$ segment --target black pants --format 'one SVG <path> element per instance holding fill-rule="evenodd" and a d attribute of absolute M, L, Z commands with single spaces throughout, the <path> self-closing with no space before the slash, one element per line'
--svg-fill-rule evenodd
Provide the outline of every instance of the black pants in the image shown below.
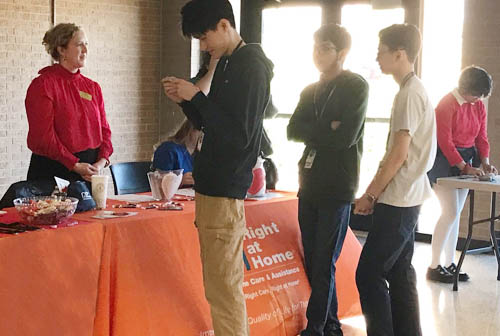
<path fill-rule="evenodd" d="M 414 231 L 417 223 L 420 210 L 420 206 L 410 207 L 396 207 L 383 204 L 377 204 L 374 209 L 373 224 L 362 251 L 356 274 L 356 280 L 361 302 L 362 310 L 366 320 L 368 336 L 418 336 L 422 335 L 420 324 L 418 297 L 416 286 L 416 274 L 411 262 L 414 249 Z"/>
<path fill-rule="evenodd" d="M 80 175 L 68 169 L 61 163 L 43 156 L 32 153 L 31 159 L 27 177 L 27 181 L 40 180 L 52 180 L 56 176 L 71 182 L 79 180 L 83 182 L 83 177 Z M 73 154 L 79 158 L 80 162 L 93 164 L 97 161 L 99 150 L 99 148 L 95 149 L 90 149 Z"/>
<path fill-rule="evenodd" d="M 306 273 L 311 286 L 311 294 L 306 313 L 308 321 L 306 330 L 301 333 L 302 336 L 322 336 L 326 332 L 341 329 L 337 314 L 338 307 L 335 280 L 336 262 L 342 249 L 348 226 L 351 203 L 332 199 L 322 201 L 299 198 L 299 222 L 304 250 Z"/>

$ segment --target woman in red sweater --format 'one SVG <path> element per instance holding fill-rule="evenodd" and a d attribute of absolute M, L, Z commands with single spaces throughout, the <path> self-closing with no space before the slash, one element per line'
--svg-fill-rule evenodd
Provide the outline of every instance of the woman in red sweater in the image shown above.
<path fill-rule="evenodd" d="M 453 283 L 453 275 L 456 271 L 454 258 L 458 237 L 460 214 L 462 210 L 468 193 L 468 189 L 461 189 L 447 188 L 436 184 L 436 179 L 444 176 L 497 174 L 497 169 L 489 163 L 489 154 L 490 148 L 487 135 L 487 114 L 482 99 L 490 95 L 492 87 L 492 78 L 484 69 L 474 66 L 469 66 L 462 71 L 459 81 L 459 87 L 444 97 L 437 106 L 436 113 L 438 151 L 434 165 L 428 175 L 441 205 L 442 214 L 437 223 L 432 237 L 432 261 L 427 273 L 427 279 L 440 282 Z M 459 281 L 467 281 L 470 277 L 465 273 L 459 273 Z M 441 263 L 441 256 L 444 251 L 444 263 Z"/>
<path fill-rule="evenodd" d="M 47 51 L 57 63 L 39 70 L 39 77 L 34 79 L 28 89 L 25 103 L 29 127 L 27 143 L 32 155 L 27 180 L 51 179 L 55 176 L 72 181 L 83 179 L 89 181 L 91 176 L 96 174 L 109 164 L 109 158 L 113 151 L 111 140 L 111 131 L 106 118 L 102 94 L 100 86 L 80 73 L 80 68 L 85 66 L 88 48 L 88 41 L 82 29 L 71 23 L 60 23 L 45 33 L 43 43 Z"/>

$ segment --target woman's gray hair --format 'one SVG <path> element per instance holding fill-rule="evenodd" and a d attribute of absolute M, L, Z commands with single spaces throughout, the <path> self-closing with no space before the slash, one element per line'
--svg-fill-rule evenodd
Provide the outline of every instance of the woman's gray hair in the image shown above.
<path fill-rule="evenodd" d="M 60 55 L 58 49 L 58 47 L 66 48 L 76 32 L 82 29 L 73 23 L 61 23 L 48 30 L 45 34 L 42 43 L 45 47 L 46 51 L 50 54 L 55 61 L 60 61 Z"/>

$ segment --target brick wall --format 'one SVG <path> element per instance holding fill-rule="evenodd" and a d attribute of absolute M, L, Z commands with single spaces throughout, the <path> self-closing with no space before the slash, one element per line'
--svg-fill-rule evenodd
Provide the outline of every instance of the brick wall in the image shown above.
<path fill-rule="evenodd" d="M 112 139 L 115 150 L 111 162 L 151 159 L 152 145 L 158 141 L 159 133 L 161 42 L 161 8 L 167 13 L 168 1 L 152 0 L 81 0 L 77 1 L 56 1 L 56 22 L 73 22 L 82 26 L 90 42 L 88 62 L 82 73 L 99 83 L 103 90 L 107 115 L 113 134 Z M 41 43 L 43 35 L 50 27 L 51 9 L 47 0 L 0 0 L 0 196 L 12 182 L 25 179 L 31 152 L 26 148 L 27 123 L 24 106 L 24 99 L 27 88 L 39 69 L 51 63 Z"/>
<path fill-rule="evenodd" d="M 23 0 L 13 1 L 0 0 L 0 195 L 4 192 L 5 188 L 13 182 L 25 178 L 30 153 L 26 146 L 27 124 L 24 108 L 24 99 L 26 90 L 31 80 L 38 70 L 50 61 L 41 44 L 41 40 L 45 31 L 50 27 L 50 21 L 48 1 Z"/>
<path fill-rule="evenodd" d="M 171 0 L 163 2 L 162 15 L 162 52 L 161 77 L 170 76 L 175 76 L 181 78 L 190 78 L 190 69 L 191 53 L 190 40 L 184 38 L 181 33 L 180 22 L 180 8 L 188 1 L 184 0 Z M 160 109 L 159 113 L 160 123 L 160 137 L 164 137 L 175 130 L 185 118 L 177 105 L 168 100 L 162 91 L 160 98 Z"/>
<path fill-rule="evenodd" d="M 129 0 L 88 0 L 86 1 L 57 1 L 56 16 L 57 22 L 77 22 L 85 30 L 89 43 L 89 56 L 87 64 L 82 72 L 100 84 L 103 91 L 108 121 L 112 130 L 112 139 L 115 152 L 112 157 L 113 162 L 121 161 L 150 160 L 152 148 L 158 137 L 158 124 L 160 65 L 160 0 L 141 1 Z"/>
<path fill-rule="evenodd" d="M 490 155 L 490 160 L 496 167 L 500 167 L 500 133 L 498 130 L 500 126 L 500 17 L 500 1 L 484 1 L 466 0 L 465 5 L 463 37 L 463 50 L 462 65 L 465 66 L 473 64 L 483 67 L 492 75 L 494 82 L 494 89 L 487 103 L 488 107 L 488 132 L 491 150 Z M 477 219 L 489 217 L 490 205 L 490 200 L 489 193 L 476 193 L 475 202 L 475 218 Z M 489 226 L 485 223 L 474 228 L 474 238 L 488 239 L 489 235 Z M 466 236 L 467 228 L 468 210 L 462 211 L 461 230 L 461 236 Z M 497 209 L 500 209 L 500 202 L 497 202 Z M 467 202 L 464 209 L 468 209 L 468 204 Z"/>

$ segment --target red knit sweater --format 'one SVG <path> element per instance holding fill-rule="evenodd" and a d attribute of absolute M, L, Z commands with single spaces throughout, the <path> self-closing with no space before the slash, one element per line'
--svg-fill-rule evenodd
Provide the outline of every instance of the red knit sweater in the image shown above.
<path fill-rule="evenodd" d="M 478 101 L 473 104 L 462 101 L 459 103 L 453 93 L 449 93 L 441 100 L 436 108 L 437 138 L 439 147 L 447 159 L 450 165 L 453 166 L 463 161 L 455 147 L 461 147 L 465 148 L 475 146 L 479 153 L 480 158 L 489 157 L 490 146 L 487 137 L 487 115 L 485 107 L 482 101 Z"/>

